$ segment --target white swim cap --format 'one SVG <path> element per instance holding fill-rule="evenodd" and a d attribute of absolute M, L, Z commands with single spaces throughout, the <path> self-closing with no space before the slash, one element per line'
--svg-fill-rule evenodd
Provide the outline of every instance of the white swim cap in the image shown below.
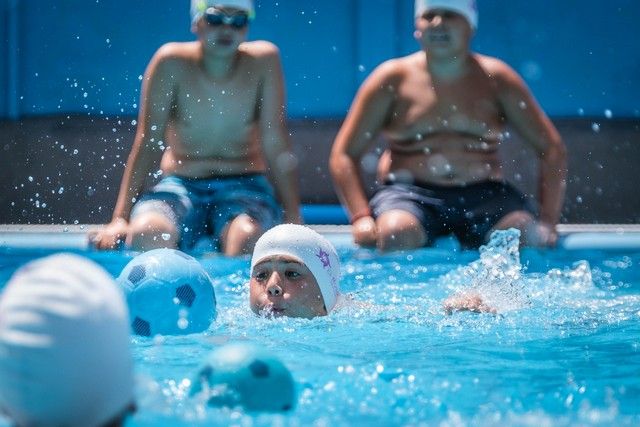
<path fill-rule="evenodd" d="M 272 228 L 262 235 L 255 246 L 251 264 L 251 275 L 255 266 L 267 257 L 275 255 L 287 255 L 293 257 L 307 266 L 315 278 L 319 285 L 326 309 L 328 313 L 335 307 L 339 295 L 340 263 L 336 250 L 330 242 L 320 234 L 305 226 L 293 224 L 283 224 Z"/>
<path fill-rule="evenodd" d="M 191 13 L 192 23 L 195 23 L 199 18 L 203 16 L 206 10 L 211 7 L 232 7 L 245 10 L 249 15 L 250 18 L 254 18 L 255 12 L 253 4 L 253 0 L 191 0 Z"/>
<path fill-rule="evenodd" d="M 464 16 L 474 30 L 477 29 L 478 21 L 478 12 L 476 2 L 476 0 L 415 0 L 415 16 L 417 17 L 421 16 L 424 12 L 433 9 L 444 9 L 456 12 Z"/>
<path fill-rule="evenodd" d="M 69 254 L 58 254 L 29 263 L 15 273 L 0 296 L 0 406 L 17 425 L 60 426 L 100 426 L 124 412 L 134 400 L 133 366 L 130 348 L 128 314 L 123 296 L 110 275 L 94 262 L 80 256 Z"/>

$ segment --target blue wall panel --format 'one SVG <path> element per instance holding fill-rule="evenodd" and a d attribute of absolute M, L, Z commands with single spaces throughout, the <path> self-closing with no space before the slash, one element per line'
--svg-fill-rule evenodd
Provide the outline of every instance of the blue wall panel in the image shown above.
<path fill-rule="evenodd" d="M 140 76 L 153 52 L 163 43 L 174 40 L 191 40 L 194 36 L 189 32 L 188 0 L 48 0 L 1 0 L 0 117 L 55 114 L 61 112 L 101 114 L 136 114 L 139 95 Z M 534 2 L 515 0 L 479 0 L 480 24 L 473 46 L 479 52 L 500 57 L 521 73 L 545 109 L 553 116 L 602 115 L 609 109 L 614 116 L 640 117 L 640 29 L 640 0 L 612 0 L 605 5 L 594 0 L 538 0 Z M 271 40 L 280 46 L 286 77 L 289 115 L 293 117 L 343 117 L 359 84 L 376 65 L 388 58 L 410 53 L 419 47 L 413 38 L 413 0 L 257 0 L 257 18 L 250 31 L 250 38 Z M 12 7 L 17 7 L 17 13 L 11 14 Z"/>

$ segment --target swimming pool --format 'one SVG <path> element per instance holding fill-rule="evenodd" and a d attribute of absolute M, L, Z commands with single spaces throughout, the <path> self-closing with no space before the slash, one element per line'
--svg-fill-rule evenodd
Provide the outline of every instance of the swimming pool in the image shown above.
<path fill-rule="evenodd" d="M 364 304 L 350 306 L 325 318 L 310 320 L 281 318 L 265 319 L 254 316 L 247 305 L 248 258 L 232 259 L 210 254 L 198 258 L 214 278 L 219 316 L 208 333 L 177 337 L 133 338 L 132 344 L 137 367 L 139 411 L 127 425 L 138 426 L 172 425 L 318 425 L 639 425 L 640 413 L 640 248 L 583 249 L 573 248 L 516 251 L 507 242 L 497 243 L 480 254 L 476 251 L 458 251 L 455 245 L 444 240 L 438 247 L 384 256 L 351 247 L 347 235 L 327 234 L 337 246 L 343 265 L 342 289 Z M 298 407 L 288 415 L 251 414 L 233 410 L 203 408 L 188 397 L 188 382 L 206 354 L 217 345 L 233 340 L 250 340 L 276 353 L 292 371 L 298 388 Z M 502 315 L 459 313 L 447 317 L 442 310 L 442 300 L 457 289 L 476 286 L 501 309 Z M 53 250 L 5 246 L 0 248 L 0 288 L 19 265 Z M 131 254 L 85 252 L 74 249 L 104 265 L 115 276 L 131 258 Z"/>

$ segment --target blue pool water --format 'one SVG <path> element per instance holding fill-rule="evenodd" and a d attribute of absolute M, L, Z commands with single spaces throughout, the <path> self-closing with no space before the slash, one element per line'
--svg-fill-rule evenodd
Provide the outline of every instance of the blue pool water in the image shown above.
<path fill-rule="evenodd" d="M 174 337 L 133 338 L 132 345 L 137 367 L 139 410 L 127 426 L 233 425 L 334 426 L 347 425 L 496 425 L 538 426 L 555 425 L 640 425 L 640 250 L 525 250 L 518 252 L 509 236 L 482 251 L 458 251 L 452 247 L 430 248 L 403 254 L 380 255 L 339 243 L 338 247 L 343 266 L 342 288 L 357 301 L 330 316 L 313 320 L 257 318 L 249 309 L 247 287 L 249 260 L 204 255 L 199 259 L 214 279 L 219 315 L 208 333 Z M 276 353 L 293 372 L 298 391 L 297 409 L 288 415 L 252 414 L 238 410 L 205 408 L 188 396 L 188 381 L 210 349 L 232 340 L 250 340 Z M 499 316 L 469 313 L 443 314 L 442 301 L 454 292 L 473 287 L 502 312 Z M 20 264 L 51 251 L 0 248 L 0 288 Z M 84 254 L 102 264 L 116 277 L 132 254 L 93 253 Z"/>

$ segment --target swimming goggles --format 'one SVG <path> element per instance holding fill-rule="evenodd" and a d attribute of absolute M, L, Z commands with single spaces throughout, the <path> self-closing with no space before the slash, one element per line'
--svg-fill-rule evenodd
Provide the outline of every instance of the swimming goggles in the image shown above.
<path fill-rule="evenodd" d="M 204 18 L 208 24 L 213 27 L 217 27 L 223 25 L 229 25 L 236 29 L 241 29 L 247 26 L 249 22 L 249 15 L 242 12 L 231 15 L 228 15 L 220 11 L 215 8 L 208 8 L 204 14 Z"/>

